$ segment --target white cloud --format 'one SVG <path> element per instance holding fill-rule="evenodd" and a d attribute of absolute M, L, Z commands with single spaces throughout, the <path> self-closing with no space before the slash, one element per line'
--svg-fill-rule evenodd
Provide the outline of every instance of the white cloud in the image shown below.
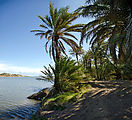
<path fill-rule="evenodd" d="M 40 68 L 31 68 L 18 66 L 10 65 L 11 64 L 0 63 L 0 73 L 6 72 L 7 73 L 13 73 L 25 75 L 40 75 L 41 74 L 40 70 L 42 69 Z"/>

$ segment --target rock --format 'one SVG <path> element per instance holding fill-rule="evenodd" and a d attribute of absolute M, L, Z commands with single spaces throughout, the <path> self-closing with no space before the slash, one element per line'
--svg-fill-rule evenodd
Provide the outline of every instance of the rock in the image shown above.
<path fill-rule="evenodd" d="M 27 97 L 28 99 L 41 100 L 49 94 L 50 90 L 49 88 L 45 88 L 43 89 L 37 93 L 35 93 L 32 95 Z"/>

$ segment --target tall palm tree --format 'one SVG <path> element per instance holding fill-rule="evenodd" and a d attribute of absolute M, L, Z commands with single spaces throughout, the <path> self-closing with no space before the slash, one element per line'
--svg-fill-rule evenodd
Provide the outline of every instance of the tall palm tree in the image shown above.
<path fill-rule="evenodd" d="M 85 69 L 87 70 L 91 70 L 92 64 L 92 51 L 90 49 L 83 55 L 82 60 L 83 64 Z"/>
<path fill-rule="evenodd" d="M 60 58 L 61 54 L 65 54 L 66 55 L 65 47 L 63 42 L 64 42 L 72 48 L 78 48 L 78 46 L 74 40 L 77 40 L 77 38 L 72 34 L 69 32 L 78 32 L 82 31 L 79 29 L 83 27 L 83 24 L 79 24 L 71 25 L 72 22 L 78 18 L 78 14 L 76 13 L 69 13 L 68 11 L 68 7 L 64 8 L 61 8 L 58 10 L 50 3 L 49 7 L 50 11 L 50 15 L 45 15 L 44 17 L 38 16 L 42 21 L 44 23 L 39 26 L 43 29 L 39 30 L 33 30 L 30 32 L 36 32 L 35 36 L 36 35 L 40 36 L 41 40 L 45 35 L 46 40 L 47 38 L 47 43 L 46 41 L 45 46 L 46 52 L 50 54 L 50 57 L 53 57 L 54 61 L 58 61 Z M 48 45 L 49 43 L 49 50 L 47 49 Z"/>
<path fill-rule="evenodd" d="M 105 41 L 108 41 L 110 52 L 114 62 L 117 64 L 117 59 L 120 58 L 124 59 L 125 54 L 127 54 L 126 50 L 126 32 L 125 27 L 126 29 L 127 25 L 128 20 L 127 19 L 130 13 L 130 10 L 126 1 L 127 0 L 108 0 L 110 1 L 102 0 L 87 0 L 88 5 L 84 6 L 83 6 L 77 10 L 81 10 L 81 15 L 86 16 L 91 16 L 95 18 L 95 19 L 84 26 L 82 34 L 81 42 L 82 44 L 85 37 L 86 39 L 86 43 L 90 38 L 90 43 L 92 43 L 92 45 L 97 43 L 101 43 Z M 132 51 L 131 47 L 129 47 L 130 49 L 128 50 Z M 118 50 L 118 57 L 117 54 L 117 48 Z"/>
<path fill-rule="evenodd" d="M 41 40 L 45 35 L 45 37 L 47 40 L 45 44 L 45 46 L 46 52 L 50 54 L 50 58 L 51 57 L 54 59 L 55 63 L 59 61 L 61 57 L 62 54 L 66 55 L 66 50 L 64 44 L 65 43 L 73 49 L 78 48 L 78 46 L 74 40 L 78 40 L 77 39 L 71 32 L 78 32 L 82 31 L 80 30 L 83 26 L 83 24 L 79 24 L 71 25 L 72 22 L 78 18 L 78 14 L 76 13 L 69 13 L 68 11 L 68 7 L 64 8 L 60 8 L 58 11 L 50 2 L 49 7 L 49 15 L 45 15 L 44 17 L 38 16 L 42 21 L 44 23 L 39 26 L 43 29 L 39 30 L 33 30 L 30 32 L 36 32 L 36 34 L 34 35 L 40 36 Z M 54 85 L 56 92 L 60 92 L 61 91 L 59 79 L 59 75 L 57 73 L 55 76 L 55 80 Z M 56 69 L 58 69 L 56 63 L 55 65 Z M 46 48 L 49 47 L 49 50 Z"/>
<path fill-rule="evenodd" d="M 84 51 L 82 48 L 82 46 L 78 47 L 80 48 L 74 49 L 70 49 L 69 51 L 71 55 L 76 57 L 77 61 L 78 64 L 79 62 L 79 56 L 83 55 Z"/>

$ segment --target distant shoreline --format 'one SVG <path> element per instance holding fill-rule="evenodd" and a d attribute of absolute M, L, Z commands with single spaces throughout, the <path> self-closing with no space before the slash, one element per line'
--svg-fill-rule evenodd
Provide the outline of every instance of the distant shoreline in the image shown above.
<path fill-rule="evenodd" d="M 26 76 L 4 76 L 0 75 L 0 77 L 28 77 Z"/>
<path fill-rule="evenodd" d="M 14 74 L 6 73 L 2 73 L 1 72 L 0 77 L 29 77 L 27 76 L 22 75 L 18 74 Z"/>

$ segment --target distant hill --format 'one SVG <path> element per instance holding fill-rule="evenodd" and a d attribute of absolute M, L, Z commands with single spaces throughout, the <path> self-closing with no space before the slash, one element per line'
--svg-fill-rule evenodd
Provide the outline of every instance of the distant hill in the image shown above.
<path fill-rule="evenodd" d="M 26 76 L 18 74 L 14 74 L 6 73 L 2 73 L 1 72 L 0 77 L 26 77 Z"/>

